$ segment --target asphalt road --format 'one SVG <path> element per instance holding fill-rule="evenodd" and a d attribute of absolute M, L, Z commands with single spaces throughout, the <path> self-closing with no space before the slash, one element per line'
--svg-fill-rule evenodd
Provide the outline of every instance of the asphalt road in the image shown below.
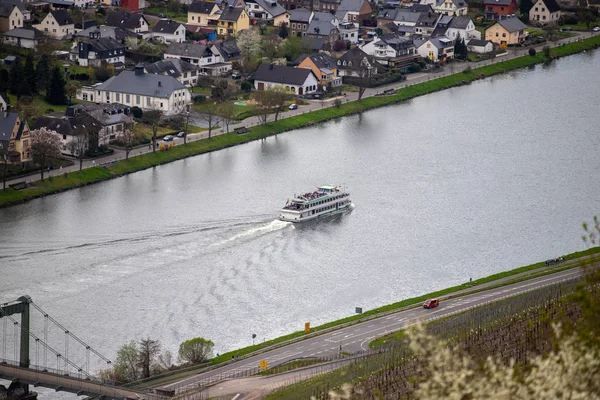
<path fill-rule="evenodd" d="M 576 268 L 536 278 L 451 299 L 440 301 L 440 306 L 431 310 L 424 309 L 420 307 L 387 315 L 297 342 L 263 353 L 175 382 L 164 385 L 159 388 L 166 390 L 175 390 L 179 393 L 201 385 L 211 384 L 225 379 L 244 375 L 249 369 L 258 368 L 260 360 L 266 360 L 270 367 L 295 359 L 303 357 L 324 357 L 336 355 L 341 351 L 351 353 L 358 352 L 368 349 L 369 342 L 382 335 L 405 328 L 417 320 L 429 320 L 450 315 L 484 303 L 515 295 L 577 277 L 581 275 L 580 269 Z"/>

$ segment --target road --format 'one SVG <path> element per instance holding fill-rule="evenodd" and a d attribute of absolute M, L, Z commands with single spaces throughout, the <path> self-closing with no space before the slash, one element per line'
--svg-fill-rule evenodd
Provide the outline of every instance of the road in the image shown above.
<path fill-rule="evenodd" d="M 496 300 L 575 278 L 581 275 L 580 269 L 576 268 L 500 287 L 456 297 L 445 300 L 441 299 L 439 307 L 429 310 L 418 307 L 385 315 L 381 317 L 339 329 L 246 358 L 242 360 L 171 383 L 160 386 L 162 390 L 174 390 L 178 393 L 217 382 L 225 379 L 251 375 L 251 370 L 258 368 L 260 360 L 266 360 L 270 367 L 298 358 L 311 357 L 334 357 L 341 352 L 350 353 L 357 353 L 368 349 L 369 342 L 378 337 L 407 327 L 415 320 L 428 320 L 442 317 L 465 310 L 483 303 Z M 480 290 L 486 286 L 498 285 L 499 281 L 495 281 L 472 289 Z"/>
<path fill-rule="evenodd" d="M 475 68 L 522 56 L 528 53 L 529 47 L 520 49 L 510 49 L 506 55 L 479 62 L 450 63 L 437 72 L 408 74 L 405 81 L 369 89 L 365 91 L 363 98 L 374 96 L 389 89 L 399 89 L 411 85 L 463 71 L 468 67 Z M 328 99 L 324 101 L 313 100 L 307 105 L 302 105 L 296 110 L 288 110 L 281 114 L 281 118 L 287 118 L 324 108 L 334 106 L 335 99 Z M 114 147 L 114 154 L 92 160 L 84 160 L 83 169 L 125 159 L 125 151 Z M 589 33 L 578 33 L 574 36 L 554 43 L 548 43 L 533 47 L 539 52 L 546 45 L 553 47 L 579 40 L 586 37 L 600 34 L 591 32 Z M 39 172 L 25 176 L 21 176 L 7 181 L 7 186 L 20 182 L 32 182 L 40 179 Z M 262 124 L 258 117 L 250 117 L 239 123 L 230 125 L 230 131 L 238 127 L 248 127 Z M 79 162 L 75 159 L 75 165 L 52 171 L 49 176 L 61 175 L 79 170 Z M 142 155 L 153 151 L 147 146 L 139 146 L 130 153 L 130 157 Z M 188 134 L 188 142 L 208 138 L 207 131 Z M 348 92 L 342 98 L 342 102 L 357 101 L 358 97 L 358 92 Z M 219 135 L 225 133 L 223 128 L 213 130 L 212 135 Z M 180 145 L 184 143 L 183 139 L 175 138 L 173 145 Z"/>

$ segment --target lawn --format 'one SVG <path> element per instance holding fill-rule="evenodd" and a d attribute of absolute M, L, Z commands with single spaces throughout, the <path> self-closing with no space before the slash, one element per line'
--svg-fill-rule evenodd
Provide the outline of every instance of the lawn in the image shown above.
<path fill-rule="evenodd" d="M 44 113 L 53 111 L 56 112 L 65 112 L 68 106 L 66 105 L 52 105 L 45 101 L 42 94 L 33 97 L 33 102 L 38 105 L 42 108 Z M 12 106 L 17 105 L 17 99 L 15 95 L 8 93 L 8 100 Z M 74 99 L 74 104 L 78 102 Z"/>
<path fill-rule="evenodd" d="M 236 121 L 240 121 L 244 119 L 257 114 L 257 110 L 255 104 L 249 104 L 241 105 L 235 104 L 236 100 L 233 100 L 228 103 L 233 103 L 235 108 Z M 215 104 L 211 102 L 206 102 L 199 104 L 194 104 L 194 110 L 201 113 L 205 112 L 208 110 L 214 110 Z"/>
<path fill-rule="evenodd" d="M 192 93 L 197 94 L 205 95 L 206 96 L 210 96 L 211 92 L 211 89 L 206 87 L 196 87 L 192 88 Z"/>
<path fill-rule="evenodd" d="M 172 10 L 165 8 L 155 7 L 151 7 L 145 9 L 147 12 L 158 15 L 160 14 L 164 14 L 171 19 L 187 23 L 187 13 L 181 12 L 176 12 Z"/>

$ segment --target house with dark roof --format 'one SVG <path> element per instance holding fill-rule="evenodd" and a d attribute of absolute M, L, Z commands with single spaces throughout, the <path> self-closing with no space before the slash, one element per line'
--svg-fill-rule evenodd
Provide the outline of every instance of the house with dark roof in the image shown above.
<path fill-rule="evenodd" d="M 430 36 L 435 37 L 446 36 L 454 41 L 459 37 L 465 40 L 465 42 L 471 39 L 481 39 L 481 32 L 476 29 L 472 20 L 467 16 L 456 16 L 454 17 L 443 15 L 438 22 L 436 27 Z"/>
<path fill-rule="evenodd" d="M 180 59 L 173 58 L 169 59 L 160 60 L 154 63 L 144 65 L 145 72 L 154 74 L 167 75 L 171 76 L 176 79 L 184 85 L 188 87 L 195 86 L 198 80 L 198 76 L 200 75 L 200 65 L 194 65 Z"/>
<path fill-rule="evenodd" d="M 196 1 L 189 5 L 188 10 L 187 17 L 188 19 L 187 23 L 201 26 L 216 25 L 220 13 L 220 9 L 217 4 L 213 2 L 203 1 Z"/>
<path fill-rule="evenodd" d="M 260 20 L 265 20 L 271 22 L 275 26 L 280 26 L 283 22 L 289 25 L 290 19 L 290 13 L 275 0 L 245 0 L 246 5 L 245 8 L 247 13 L 251 19 Z"/>
<path fill-rule="evenodd" d="M 290 24 L 288 27 L 290 30 L 290 34 L 293 36 L 301 37 L 305 35 L 313 13 L 311 10 L 304 8 L 297 8 L 290 11 Z"/>
<path fill-rule="evenodd" d="M 16 6 L 12 4 L 8 3 L 0 3 L 0 32 L 7 32 L 13 29 L 18 28 L 23 28 L 24 16 L 20 9 Z"/>
<path fill-rule="evenodd" d="M 370 20 L 373 10 L 368 0 L 342 0 L 335 13 L 336 17 L 341 21 L 350 22 L 356 23 L 363 26 L 365 20 Z"/>
<path fill-rule="evenodd" d="M 529 20 L 534 23 L 540 26 L 547 25 L 557 25 L 561 15 L 561 9 L 556 0 L 536 0 L 534 4 L 529 13 Z"/>
<path fill-rule="evenodd" d="M 414 27 L 417 23 L 422 12 L 415 9 L 403 8 L 399 8 L 397 9 L 385 9 L 381 10 L 377 16 L 377 26 L 381 28 L 389 23 L 393 23 L 398 26 L 403 26 Z M 430 12 L 434 12 L 431 9 Z"/>
<path fill-rule="evenodd" d="M 132 107 L 136 106 L 145 109 L 158 109 L 169 115 L 175 114 L 189 110 L 191 102 L 191 94 L 188 88 L 172 76 L 144 73 L 144 65 L 138 64 L 133 71 L 123 71 L 118 75 L 112 77 L 103 83 L 89 87 L 84 87 L 78 94 L 77 98 L 84 101 L 110 103 L 118 103 Z"/>
<path fill-rule="evenodd" d="M 0 4 L 5 4 L 15 6 L 20 10 L 23 15 L 23 22 L 27 22 L 31 21 L 31 12 L 30 10 L 26 8 L 25 4 L 20 0 L 0 0 Z"/>
<path fill-rule="evenodd" d="M 303 95 L 316 92 L 318 89 L 318 80 L 314 73 L 310 69 L 298 68 L 268 64 L 261 64 L 258 68 L 254 75 L 254 83 L 255 89 L 260 91 L 272 88 L 278 86 L 282 86 L 287 90 L 297 95 Z"/>
<path fill-rule="evenodd" d="M 124 44 L 127 38 L 130 37 L 136 39 L 142 39 L 142 34 L 137 34 L 131 31 L 116 27 L 108 26 L 94 26 L 86 29 L 76 34 L 76 39 L 80 40 L 81 38 L 98 39 L 107 38 L 111 38 L 122 44 Z"/>
<path fill-rule="evenodd" d="M 152 39 L 162 43 L 181 43 L 185 42 L 186 38 L 186 29 L 184 25 L 180 22 L 167 19 L 163 19 L 158 21 L 156 25 L 152 29 Z"/>
<path fill-rule="evenodd" d="M 34 129 L 46 128 L 54 133 L 61 140 L 61 153 L 66 155 L 79 157 L 83 151 L 84 153 L 92 147 L 95 148 L 102 145 L 108 145 L 109 139 L 104 133 L 102 124 L 94 118 L 84 112 L 75 116 L 58 118 L 46 116 L 41 116 L 36 119 Z"/>
<path fill-rule="evenodd" d="M 74 33 L 74 22 L 67 10 L 62 9 L 52 11 L 43 19 L 41 23 L 33 26 L 47 35 L 56 39 L 70 39 Z"/>
<path fill-rule="evenodd" d="M 521 20 L 516 17 L 508 18 L 499 20 L 493 25 L 487 28 L 485 32 L 485 39 L 500 45 L 515 45 L 524 41 L 527 36 L 526 25 Z"/>
<path fill-rule="evenodd" d="M 377 74 L 377 64 L 373 58 L 368 55 L 358 47 L 356 47 L 348 51 L 344 54 L 336 61 L 337 70 L 339 77 L 348 76 L 360 77 L 365 76 L 372 76 Z M 369 71 L 367 73 L 361 72 L 365 70 Z"/>
<path fill-rule="evenodd" d="M 504 17 L 511 16 L 516 14 L 517 8 L 517 0 L 484 0 L 484 8 L 486 19 L 491 19 L 498 20 Z"/>
<path fill-rule="evenodd" d="M 250 25 L 250 19 L 245 9 L 243 8 L 228 7 L 222 10 L 222 11 L 218 21 L 218 34 L 225 36 L 235 36 L 242 30 L 248 29 Z"/>
<path fill-rule="evenodd" d="M 435 29 L 439 20 L 442 16 L 441 14 L 433 12 L 429 12 L 425 13 L 421 13 L 419 17 L 415 26 L 415 34 L 420 35 L 431 35 Z"/>
<path fill-rule="evenodd" d="M 120 28 L 128 30 L 135 33 L 143 33 L 149 31 L 149 25 L 147 20 L 142 14 L 138 13 L 133 13 L 118 11 L 114 11 L 108 15 L 106 21 L 106 25 Z"/>
<path fill-rule="evenodd" d="M 216 55 L 217 53 L 220 55 L 222 62 L 229 62 L 238 58 L 241 56 L 241 51 L 234 40 L 224 40 L 226 41 L 219 42 L 212 45 L 211 48 L 212 53 Z"/>
<path fill-rule="evenodd" d="M 474 39 L 470 39 L 466 44 L 469 52 L 484 54 L 485 53 L 489 53 L 493 51 L 494 47 L 493 42 L 486 40 Z"/>
<path fill-rule="evenodd" d="M 414 40 L 408 37 L 395 35 L 396 34 L 387 34 L 376 38 L 372 41 L 360 46 L 361 50 L 373 57 L 382 64 L 387 64 L 387 59 L 392 58 L 415 54 L 416 50 Z"/>
<path fill-rule="evenodd" d="M 98 145 L 104 145 L 117 139 L 125 129 L 129 128 L 132 123 L 131 107 L 116 103 L 107 104 L 105 103 L 90 103 L 84 102 L 68 107 L 65 113 L 66 117 L 70 118 L 85 114 L 91 117 L 102 126 L 102 130 L 98 132 Z"/>
<path fill-rule="evenodd" d="M 454 42 L 452 39 L 445 37 L 434 37 L 436 38 L 420 39 L 415 40 L 415 46 L 417 49 L 417 53 L 424 58 L 427 58 L 433 62 L 446 61 L 450 60 L 454 58 Z"/>
<path fill-rule="evenodd" d="M 9 164 L 29 163 L 32 159 L 31 151 L 30 132 L 29 127 L 26 121 L 22 121 L 17 113 L 3 112 L 0 115 L 0 154 L 6 154 Z"/>
<path fill-rule="evenodd" d="M 180 59 L 194 65 L 202 66 L 216 63 L 224 61 L 218 51 L 212 49 L 212 46 L 187 43 L 171 43 L 164 53 L 164 59 Z"/>
<path fill-rule="evenodd" d="M 307 56 L 297 65 L 297 68 L 303 68 L 310 69 L 316 76 L 322 89 L 326 91 L 328 87 L 336 87 L 342 85 L 342 78 L 338 74 L 336 62 L 331 57 L 324 53 L 321 53 Z"/>
<path fill-rule="evenodd" d="M 306 36 L 314 38 L 323 38 L 327 43 L 331 43 L 339 39 L 340 36 L 338 27 L 339 21 L 337 17 L 329 13 L 321 12 L 314 12 L 306 31 Z"/>
<path fill-rule="evenodd" d="M 71 60 L 77 62 L 78 65 L 85 66 L 100 67 L 102 63 L 124 65 L 125 61 L 125 54 L 126 46 L 111 38 L 102 38 L 100 39 L 85 39 L 74 43 L 70 56 Z"/>
<path fill-rule="evenodd" d="M 17 47 L 35 49 L 41 41 L 45 40 L 45 36 L 42 32 L 35 28 L 15 28 L 10 31 L 5 33 L 3 36 L 4 43 Z"/>
<path fill-rule="evenodd" d="M 98 25 L 96 21 L 94 20 L 85 20 L 87 21 L 80 22 L 76 22 L 74 26 L 74 31 L 76 34 L 86 29 L 97 26 Z"/>

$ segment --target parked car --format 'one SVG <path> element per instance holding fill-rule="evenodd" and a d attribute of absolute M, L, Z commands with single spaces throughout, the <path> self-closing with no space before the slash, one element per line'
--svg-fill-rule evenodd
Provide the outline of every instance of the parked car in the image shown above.
<path fill-rule="evenodd" d="M 425 301 L 423 305 L 424 308 L 429 309 L 439 306 L 439 300 L 437 299 L 429 299 Z"/>
<path fill-rule="evenodd" d="M 298 109 L 298 105 L 296 104 L 292 104 L 289 106 L 289 110 L 296 110 Z"/>
<path fill-rule="evenodd" d="M 241 75 L 237 73 L 234 73 L 231 75 L 232 79 L 237 80 L 241 79 Z"/>
<path fill-rule="evenodd" d="M 186 133 L 182 131 L 180 132 L 176 135 L 178 138 L 182 138 L 186 136 Z"/>
<path fill-rule="evenodd" d="M 561 32 L 562 31 L 568 32 L 573 30 L 572 28 L 568 27 L 565 27 L 561 28 Z"/>
<path fill-rule="evenodd" d="M 157 16 L 160 18 L 166 18 L 168 17 L 164 14 L 162 13 Z"/>
<path fill-rule="evenodd" d="M 165 135 L 167 136 L 163 137 L 163 141 L 171 141 L 175 138 L 171 135 Z"/>
<path fill-rule="evenodd" d="M 600 26 L 597 26 L 592 29 L 594 32 L 599 32 L 600 30 Z"/>

